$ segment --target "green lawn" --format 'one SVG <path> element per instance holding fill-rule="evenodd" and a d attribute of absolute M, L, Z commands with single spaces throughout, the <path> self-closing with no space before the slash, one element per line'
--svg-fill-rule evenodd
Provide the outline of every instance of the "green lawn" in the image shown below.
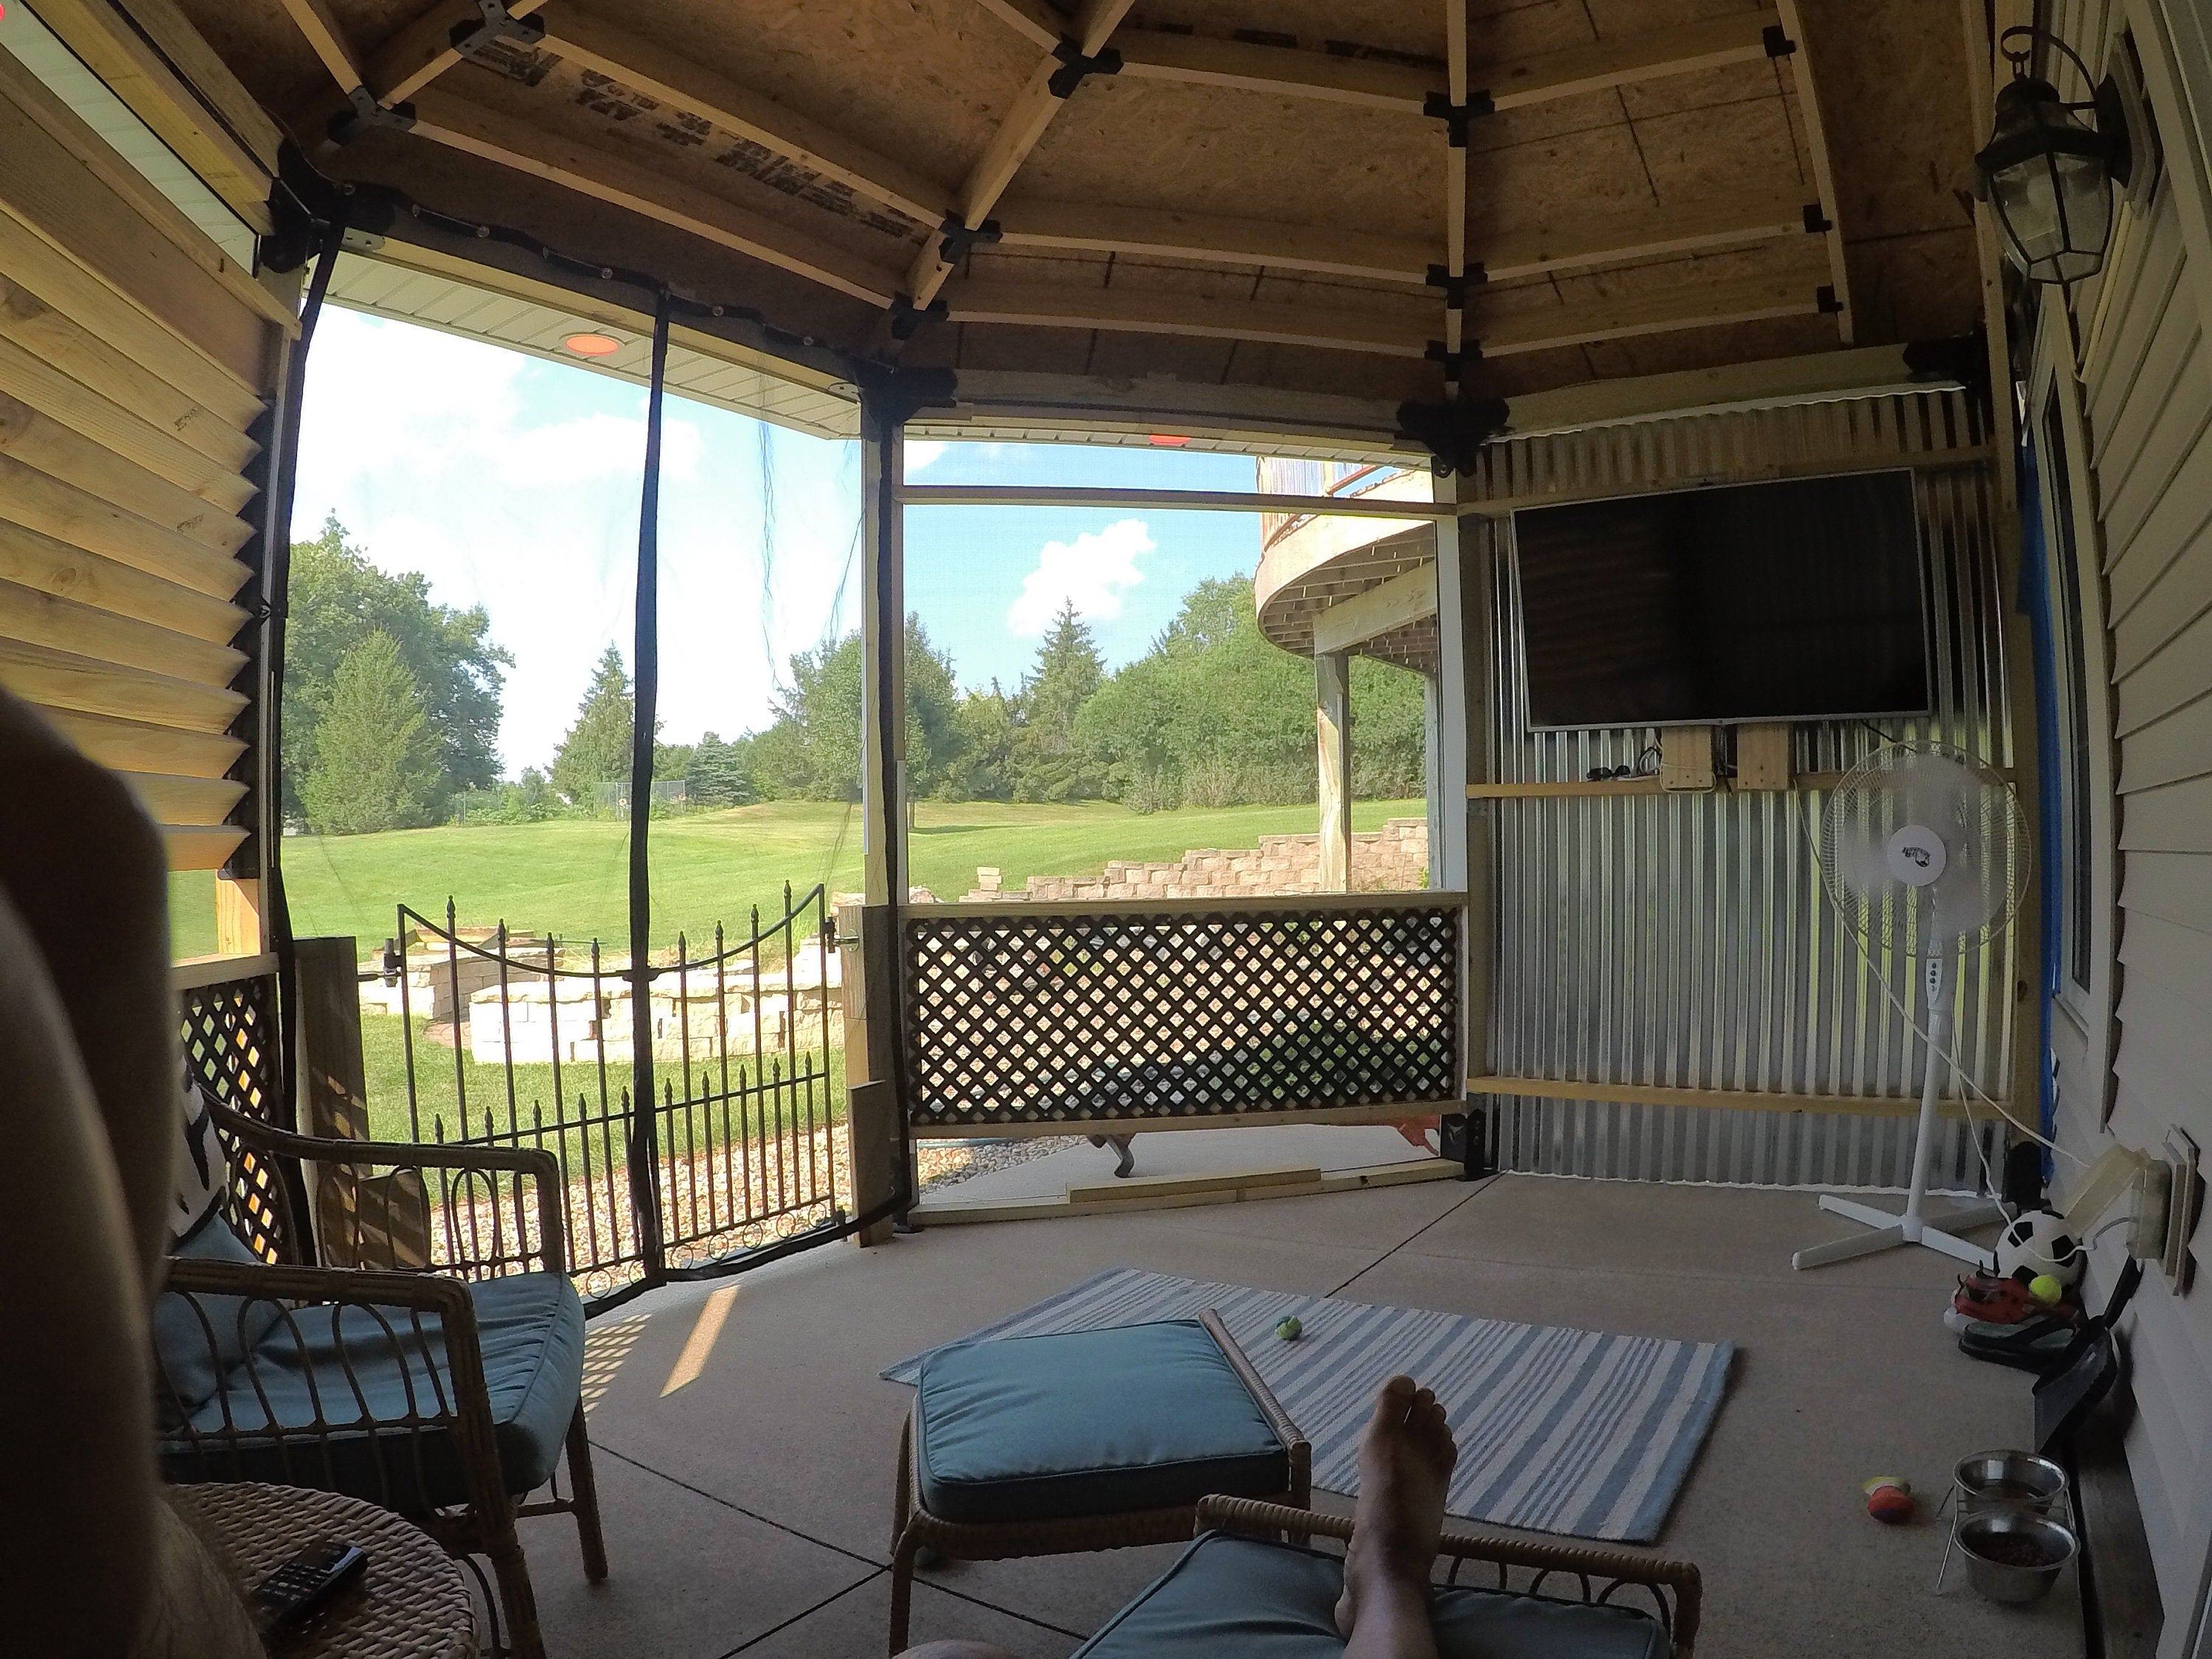
<path fill-rule="evenodd" d="M 345 837 L 288 837 L 283 852 L 295 935 L 354 934 L 366 950 L 393 932 L 397 902 L 439 917 L 450 895 L 465 925 L 506 921 L 514 928 L 626 946 L 627 825 L 615 821 L 557 820 L 532 825 L 452 827 Z M 944 898 L 957 898 L 973 886 L 977 866 L 998 866 L 1012 888 L 1031 875 L 1095 876 L 1109 860 L 1170 860 L 1195 847 L 1251 848 L 1261 834 L 1311 832 L 1316 820 L 1311 805 L 1182 810 L 1139 816 L 1109 802 L 1061 805 L 921 802 L 910 845 L 914 880 Z M 780 802 L 659 821 L 653 826 L 654 941 L 670 944 L 681 928 L 694 940 L 710 939 L 715 921 L 741 934 L 752 905 L 769 918 L 780 914 L 785 882 L 801 890 L 824 880 L 833 891 L 858 890 L 861 869 L 858 809 L 823 803 Z M 212 875 L 200 872 L 173 878 L 172 913 L 177 956 L 213 951 Z M 1357 829 L 1376 829 L 1387 818 L 1420 816 L 1420 801 L 1359 803 L 1353 813 Z"/>

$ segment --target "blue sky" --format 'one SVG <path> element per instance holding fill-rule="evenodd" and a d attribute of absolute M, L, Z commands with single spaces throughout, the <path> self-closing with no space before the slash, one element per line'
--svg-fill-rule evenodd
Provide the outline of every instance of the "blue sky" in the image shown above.
<path fill-rule="evenodd" d="M 512 653 L 501 740 L 509 773 L 548 762 L 606 644 L 629 654 L 645 394 L 607 377 L 332 307 L 321 319 L 310 359 L 294 516 L 295 535 L 312 536 L 331 512 L 380 568 L 422 573 L 439 603 L 486 607 L 494 638 Z M 760 728 L 791 653 L 856 624 L 859 459 L 854 444 L 825 441 L 672 398 L 667 406 L 663 471 L 660 713 L 669 742 Z M 966 685 L 1017 684 L 1063 599 L 1091 622 L 1111 666 L 1140 656 L 1201 577 L 1250 574 L 1259 553 L 1257 517 L 1223 514 L 953 507 L 908 511 L 908 603 Z M 912 443 L 908 473 L 913 481 L 1252 489 L 1249 458 L 1143 448 Z"/>

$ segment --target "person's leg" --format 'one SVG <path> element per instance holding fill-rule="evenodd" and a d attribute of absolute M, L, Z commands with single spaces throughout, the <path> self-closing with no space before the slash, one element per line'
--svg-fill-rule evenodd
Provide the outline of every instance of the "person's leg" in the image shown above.
<path fill-rule="evenodd" d="M 1437 1659 L 1437 1650 L 1431 1620 L 1430 1574 L 1442 1528 L 1447 1490 L 1457 1453 L 1441 1406 L 1411 1378 L 1399 1375 L 1384 1384 L 1360 1446 L 1360 1488 L 1336 1622 L 1347 1640 L 1345 1659 Z"/>

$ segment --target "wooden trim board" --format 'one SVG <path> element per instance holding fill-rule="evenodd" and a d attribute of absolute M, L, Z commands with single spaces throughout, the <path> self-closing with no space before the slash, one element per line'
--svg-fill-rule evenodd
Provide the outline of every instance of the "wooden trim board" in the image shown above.
<path fill-rule="evenodd" d="M 1890 1118 L 1914 1117 L 1919 1110 L 1918 1098 L 1808 1094 L 1632 1085 L 1521 1076 L 1485 1075 L 1468 1079 L 1468 1094 L 1516 1096 L 1575 1101 L 1770 1112 L 1832 1114 Z M 1941 1115 L 1956 1120 L 1967 1119 L 1969 1105 L 1974 1120 L 1986 1121 L 1996 1115 L 1996 1109 L 1983 1102 L 1949 1097 L 1938 1103 Z"/>
<path fill-rule="evenodd" d="M 1073 1202 L 1066 1198 L 991 1202 L 941 1199 L 917 1205 L 906 1218 L 915 1226 L 955 1225 L 1141 1212 L 1325 1194 L 1463 1178 L 1463 1166 L 1449 1159 L 1423 1158 L 1358 1170 L 1324 1174 L 1311 1184 L 1273 1184 L 1146 1195 L 1140 1198 Z"/>

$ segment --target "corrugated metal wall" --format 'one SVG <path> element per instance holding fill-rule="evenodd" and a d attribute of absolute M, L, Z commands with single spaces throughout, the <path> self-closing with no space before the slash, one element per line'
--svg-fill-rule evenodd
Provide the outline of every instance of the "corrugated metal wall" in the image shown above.
<path fill-rule="evenodd" d="M 1498 1075 L 1717 1091 L 1917 1097 L 1925 1045 L 1876 981 L 1875 963 L 1925 1024 L 1917 963 L 1876 951 L 1870 964 L 1824 896 L 1811 835 L 1826 796 L 1802 791 L 1477 801 L 1490 820 L 1498 903 L 1489 1070 Z M 2002 632 L 1982 438 L 1963 394 L 1925 393 L 1641 423 L 1503 445 L 1488 481 L 1492 500 L 1573 496 L 1876 465 L 1913 465 L 1933 601 L 1937 708 L 1932 719 L 1887 722 L 1891 736 L 1934 738 L 2005 768 L 2012 763 Z M 1789 1185 L 1902 1187 L 1910 1170 L 1911 1118 L 1516 1097 L 1497 1098 L 1492 1120 L 1504 1168 L 1597 1176 Z M 1652 730 L 1532 734 L 1522 726 L 1518 616 L 1506 520 L 1488 526 L 1490 781 L 1573 781 L 1597 766 L 1633 765 L 1657 738 Z M 1959 1056 L 1984 1088 L 2004 1098 L 2012 1013 L 2003 944 L 1964 953 L 1957 963 Z M 1796 771 L 1844 769 L 1883 740 L 1864 724 L 1802 724 L 1795 728 Z M 1937 1185 L 1971 1188 L 1978 1174 L 1966 1125 L 1949 1122 L 1938 1148 Z"/>

